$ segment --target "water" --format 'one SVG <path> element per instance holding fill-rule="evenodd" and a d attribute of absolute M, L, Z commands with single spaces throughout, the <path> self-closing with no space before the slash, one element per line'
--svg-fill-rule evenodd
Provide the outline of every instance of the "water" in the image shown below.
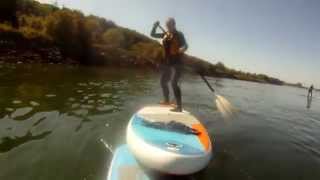
<path fill-rule="evenodd" d="M 101 180 L 105 179 L 113 152 L 117 146 L 125 142 L 125 131 L 128 120 L 133 113 L 142 107 L 159 101 L 161 93 L 159 89 L 157 73 L 144 70 L 136 70 L 104 68 L 90 68 L 59 65 L 20 65 L 0 64 L 0 179 L 7 180 L 55 180 L 59 179 L 78 180 Z M 234 180 L 251 179 L 268 180 L 272 179 L 309 180 L 320 180 L 320 101 L 318 93 L 314 99 L 310 109 L 306 109 L 307 103 L 306 90 L 262 84 L 222 79 L 210 79 L 220 94 L 227 98 L 237 110 L 232 119 L 224 119 L 218 111 L 212 95 L 203 82 L 197 77 L 186 75 L 182 80 L 184 107 L 200 119 L 208 129 L 214 142 L 214 157 L 206 170 L 186 178 L 199 180 L 206 179 Z"/>

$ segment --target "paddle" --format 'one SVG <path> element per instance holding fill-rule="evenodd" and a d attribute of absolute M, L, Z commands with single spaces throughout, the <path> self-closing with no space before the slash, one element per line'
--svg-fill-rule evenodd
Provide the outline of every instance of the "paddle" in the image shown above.
<path fill-rule="evenodd" d="M 163 32 L 164 33 L 166 34 L 168 32 L 159 24 L 158 26 Z"/>
<path fill-rule="evenodd" d="M 199 73 L 199 74 L 202 79 L 213 93 L 214 93 L 215 98 L 215 102 L 217 107 L 219 111 L 225 119 L 226 118 L 230 118 L 232 116 L 234 109 L 230 102 L 227 99 L 220 95 L 216 94 L 216 92 L 212 86 L 210 84 L 203 74 Z"/>
<path fill-rule="evenodd" d="M 228 118 L 232 116 L 234 109 L 231 104 L 227 99 L 220 95 L 216 94 L 216 92 L 215 90 L 210 84 L 203 74 L 199 73 L 198 73 L 203 81 L 204 81 L 209 88 L 214 94 L 215 98 L 215 102 L 219 112 L 221 113 L 224 118 Z M 164 32 L 162 33 L 167 33 L 165 29 L 159 24 L 158 23 L 158 27 Z"/>
<path fill-rule="evenodd" d="M 207 85 L 212 92 L 215 93 L 215 90 L 213 88 L 207 80 L 204 75 L 199 73 L 200 76 Z"/>

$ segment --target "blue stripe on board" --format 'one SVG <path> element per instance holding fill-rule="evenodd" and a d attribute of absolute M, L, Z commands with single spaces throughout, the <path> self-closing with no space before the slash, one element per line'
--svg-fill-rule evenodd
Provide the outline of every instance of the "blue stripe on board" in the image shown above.
<path fill-rule="evenodd" d="M 178 153 L 188 155 L 195 155 L 204 154 L 205 150 L 203 146 L 196 135 L 191 134 L 187 134 L 176 132 L 171 131 L 164 129 L 159 129 L 152 127 L 148 127 L 143 123 L 144 119 L 138 115 L 134 115 L 132 121 L 132 127 L 134 132 L 147 143 L 154 145 L 164 150 Z M 171 150 L 168 149 L 166 143 L 172 143 L 180 145 L 182 145 L 182 147 L 178 152 Z"/>
<path fill-rule="evenodd" d="M 121 173 L 121 168 L 128 167 L 134 167 L 140 169 L 140 168 L 137 162 L 132 154 L 129 150 L 127 145 L 123 145 L 119 147 L 118 147 L 114 155 L 114 158 L 111 165 L 110 170 L 112 170 L 111 179 L 107 179 L 110 180 L 120 180 L 120 176 L 122 172 Z M 137 177 L 132 177 L 133 180 L 149 180 L 149 178 L 144 174 L 138 174 Z M 142 172 L 142 171 L 143 170 L 139 171 Z"/>

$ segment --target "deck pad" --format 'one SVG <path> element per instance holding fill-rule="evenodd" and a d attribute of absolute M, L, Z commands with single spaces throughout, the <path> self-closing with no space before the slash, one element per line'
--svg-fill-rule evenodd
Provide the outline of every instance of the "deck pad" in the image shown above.
<path fill-rule="evenodd" d="M 182 113 L 172 112 L 170 111 L 171 107 L 165 106 L 156 106 L 152 107 L 147 107 L 138 112 L 137 115 L 148 121 L 153 122 L 168 122 L 173 121 L 185 124 L 186 125 L 192 127 L 192 124 L 196 124 L 200 122 L 199 121 L 187 111 L 183 111 Z"/>
<path fill-rule="evenodd" d="M 166 150 L 170 151 L 173 150 L 167 147 L 168 144 L 175 144 L 181 146 L 179 153 L 184 154 L 199 154 L 206 153 L 207 150 L 209 150 L 210 140 L 205 128 L 203 126 L 198 120 L 187 111 L 180 112 L 170 112 L 171 107 L 165 106 L 149 106 L 151 107 L 146 107 L 139 111 L 133 116 L 132 127 L 134 131 L 139 136 L 145 141 L 150 144 L 154 145 Z M 193 131 L 199 132 L 199 134 L 194 134 Z"/>

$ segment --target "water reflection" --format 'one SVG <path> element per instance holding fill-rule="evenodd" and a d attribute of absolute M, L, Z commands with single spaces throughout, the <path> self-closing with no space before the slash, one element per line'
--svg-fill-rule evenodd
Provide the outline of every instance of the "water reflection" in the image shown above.
<path fill-rule="evenodd" d="M 67 113 L 78 117 L 82 117 L 97 114 L 113 113 L 122 110 L 123 102 L 126 100 L 124 96 L 136 93 L 141 93 L 148 90 L 143 84 L 143 81 L 149 79 L 145 79 L 136 84 L 135 77 L 140 75 L 136 75 L 133 70 L 121 69 L 105 69 L 93 68 L 73 67 L 65 68 L 61 66 L 53 65 L 48 68 L 46 65 L 35 65 L 31 67 L 7 64 L 3 66 L 12 67 L 17 67 L 20 73 L 17 73 L 10 68 L 6 69 L 3 76 L 0 77 L 3 83 L 0 86 L 0 93 L 1 97 L 0 104 L 0 117 L 10 116 L 17 120 L 26 120 L 34 113 L 44 111 L 51 111 L 58 110 L 62 113 Z M 22 76 L 27 73 L 30 76 Z M 133 76 L 127 75 L 131 73 L 134 74 Z M 69 74 L 72 76 L 63 76 Z M 46 76 L 42 76 L 45 72 Z M 32 73 L 29 72 L 32 68 Z"/>
<path fill-rule="evenodd" d="M 312 96 L 308 95 L 307 98 L 307 109 L 310 109 L 312 104 L 312 100 L 313 100 Z"/>
<path fill-rule="evenodd" d="M 84 134 L 90 128 L 99 127 L 98 129 L 110 128 L 105 126 L 98 125 L 112 119 L 107 116 L 122 112 L 124 104 L 137 94 L 142 94 L 148 90 L 148 76 L 145 72 L 139 74 L 132 70 L 122 69 L 67 67 L 55 65 L 33 65 L 31 66 L 4 64 L 0 76 L 1 81 L 0 88 L 0 151 L 3 154 L 10 154 L 14 148 L 20 150 L 22 144 L 27 144 L 34 141 L 42 139 L 51 134 L 50 138 L 57 139 L 68 139 L 74 133 L 80 134 L 81 139 L 87 137 L 89 132 L 95 132 L 94 136 L 101 136 L 94 130 L 90 131 Z M 7 161 L 0 157 L 0 166 Z M 137 83 L 135 76 L 144 77 Z M 45 144 L 48 142 L 36 142 L 40 144 Z M 108 137 L 107 139 L 109 144 L 112 142 Z M 55 143 L 48 140 L 49 145 Z M 94 138 L 89 141 L 95 142 Z"/>
<path fill-rule="evenodd" d="M 31 107 L 22 107 L 24 108 L 19 108 L 14 111 L 11 115 L 10 117 L 15 120 L 23 120 L 27 119 L 29 119 L 27 118 L 31 116 L 26 116 L 34 109 Z"/>
<path fill-rule="evenodd" d="M 0 75 L 0 175 L 1 179 L 54 179 L 74 179 L 101 180 L 105 178 L 112 155 L 111 151 L 125 142 L 126 126 L 131 115 L 141 107 L 158 101 L 161 93 L 158 83 L 158 77 L 153 73 L 142 71 L 123 69 L 74 67 L 51 65 L 41 65 L 19 66 L 2 64 Z M 306 95 L 300 96 L 306 91 L 298 89 L 238 81 L 222 80 L 209 79 L 216 89 L 236 106 L 239 110 L 231 123 L 226 124 L 212 102 L 211 94 L 201 80 L 193 77 L 186 77 L 182 83 L 184 103 L 186 109 L 191 112 L 203 122 L 208 129 L 214 143 L 215 149 L 213 159 L 208 168 L 197 174 L 186 178 L 199 180 L 206 179 L 267 179 L 320 179 L 320 158 L 319 154 L 320 150 L 319 132 L 320 126 L 319 101 L 313 99 L 312 105 L 313 111 L 306 111 L 305 106 Z M 6 166 L 11 163 L 15 166 Z"/>
<path fill-rule="evenodd" d="M 33 127 L 37 126 L 38 125 L 46 119 L 46 117 L 43 117 L 41 118 L 34 123 L 33 122 Z"/>
<path fill-rule="evenodd" d="M 44 139 L 46 137 L 52 133 L 53 132 L 47 131 L 37 135 L 33 135 L 29 130 L 27 133 L 27 134 L 21 137 L 12 137 L 14 138 L 8 137 L 3 137 L 0 142 L 0 153 L 4 153 L 9 151 L 23 144 L 27 143 L 31 141 Z"/>

